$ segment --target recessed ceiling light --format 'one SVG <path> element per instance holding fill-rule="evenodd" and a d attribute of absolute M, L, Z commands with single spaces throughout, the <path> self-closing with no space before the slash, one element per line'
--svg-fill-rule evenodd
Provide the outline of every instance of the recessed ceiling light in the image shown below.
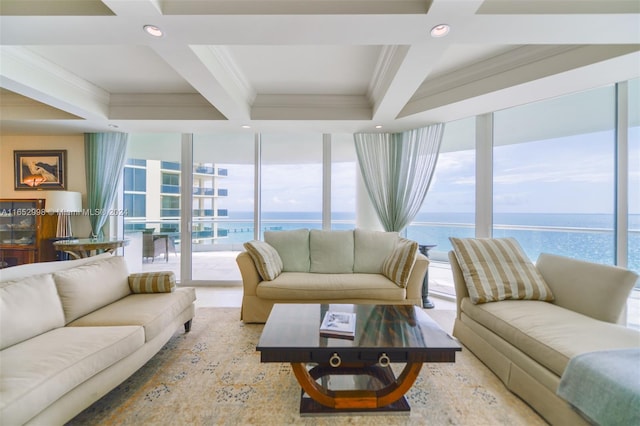
<path fill-rule="evenodd" d="M 252 127 L 249 125 L 242 125 L 241 127 L 244 129 L 249 129 Z"/>
<path fill-rule="evenodd" d="M 162 37 L 163 35 L 163 31 L 158 27 L 154 25 L 145 25 L 143 28 L 145 32 L 154 37 Z"/>
<path fill-rule="evenodd" d="M 440 24 L 433 27 L 430 32 L 431 36 L 437 38 L 446 36 L 449 32 L 450 30 L 450 26 L 446 24 Z"/>
<path fill-rule="evenodd" d="M 115 124 L 108 124 L 108 127 L 113 128 L 119 128 L 119 126 Z"/>
<path fill-rule="evenodd" d="M 376 129 L 380 129 L 384 127 L 381 125 L 376 125 L 375 127 Z"/>

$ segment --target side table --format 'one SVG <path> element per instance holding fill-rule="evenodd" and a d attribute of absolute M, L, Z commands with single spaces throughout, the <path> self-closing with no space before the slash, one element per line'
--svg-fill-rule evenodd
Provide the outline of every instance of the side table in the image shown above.
<path fill-rule="evenodd" d="M 423 308 L 430 309 L 435 308 L 435 305 L 429 300 L 428 295 L 429 288 L 428 287 L 428 277 L 429 273 L 428 268 L 423 281 L 422 294 L 422 298 Z M 428 251 L 438 245 L 419 245 L 419 250 L 425 257 L 429 258 Z"/>
<path fill-rule="evenodd" d="M 113 253 L 117 248 L 127 246 L 130 240 L 120 239 L 73 239 L 71 240 L 63 240 L 55 242 L 53 244 L 56 250 L 68 253 L 72 258 L 77 259 L 90 257 L 104 252 Z"/>

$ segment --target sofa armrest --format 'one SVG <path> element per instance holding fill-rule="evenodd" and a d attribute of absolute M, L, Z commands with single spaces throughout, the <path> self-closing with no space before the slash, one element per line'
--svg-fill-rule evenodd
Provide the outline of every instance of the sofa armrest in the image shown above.
<path fill-rule="evenodd" d="M 257 287 L 262 280 L 253 260 L 247 252 L 243 251 L 236 256 L 236 261 L 241 273 L 243 284 L 243 294 L 249 296 L 255 296 Z"/>
<path fill-rule="evenodd" d="M 424 278 L 428 268 L 429 262 L 428 258 L 420 253 L 417 253 L 415 262 L 410 274 L 406 289 L 406 299 L 413 299 L 422 300 L 422 289 Z"/>
<path fill-rule="evenodd" d="M 638 273 L 619 267 L 589 262 L 552 254 L 542 253 L 536 262 L 536 266 L 553 293 L 555 304 L 602 321 L 626 324 L 626 307 L 627 299 L 638 279 Z"/>
<path fill-rule="evenodd" d="M 462 301 L 465 297 L 469 297 L 468 289 L 467 289 L 463 274 L 454 252 L 449 250 L 448 256 L 453 277 L 455 288 L 456 301 L 457 311 L 457 316 L 459 320 L 461 316 L 461 305 Z"/>

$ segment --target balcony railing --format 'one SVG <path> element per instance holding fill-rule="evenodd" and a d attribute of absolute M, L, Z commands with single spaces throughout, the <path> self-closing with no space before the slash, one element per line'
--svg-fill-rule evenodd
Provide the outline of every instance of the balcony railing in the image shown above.
<path fill-rule="evenodd" d="M 161 164 L 161 169 L 170 170 L 180 171 L 181 170 L 181 166 L 180 163 L 176 162 L 172 162 L 162 161 Z"/>
<path fill-rule="evenodd" d="M 208 166 L 196 165 L 198 166 L 194 166 L 193 172 L 199 174 L 203 174 L 217 176 L 228 176 L 228 170 L 226 169 L 220 168 L 216 168 L 212 166 Z"/>
<path fill-rule="evenodd" d="M 166 194 L 180 194 L 180 186 L 176 185 L 162 184 L 161 187 L 161 193 Z"/>
<path fill-rule="evenodd" d="M 194 218 L 198 217 L 200 218 L 205 217 L 214 217 L 214 210 L 212 209 L 195 209 L 191 212 Z M 228 210 L 226 209 L 217 209 L 216 212 L 217 213 L 215 217 L 227 217 L 228 215 Z"/>
<path fill-rule="evenodd" d="M 226 189 L 222 189 L 222 188 L 215 190 L 214 188 L 194 187 L 193 188 L 193 195 L 212 196 L 228 196 L 228 190 Z"/>

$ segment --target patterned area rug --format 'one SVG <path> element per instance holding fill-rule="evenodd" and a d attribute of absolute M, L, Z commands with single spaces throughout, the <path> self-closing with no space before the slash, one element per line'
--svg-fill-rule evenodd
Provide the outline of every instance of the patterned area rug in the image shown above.
<path fill-rule="evenodd" d="M 406 395 L 412 409 L 409 415 L 399 415 L 304 417 L 299 416 L 300 389 L 288 364 L 262 364 L 256 348 L 263 325 L 244 324 L 239 321 L 239 308 L 198 308 L 191 332 L 186 334 L 180 329 L 158 354 L 125 382 L 73 419 L 69 425 L 339 425 L 534 425 L 546 424 L 533 410 L 506 389 L 500 381 L 466 349 L 458 353 L 455 363 L 425 364 L 414 386 Z M 426 311 L 448 331 L 454 316 L 453 311 Z"/>

